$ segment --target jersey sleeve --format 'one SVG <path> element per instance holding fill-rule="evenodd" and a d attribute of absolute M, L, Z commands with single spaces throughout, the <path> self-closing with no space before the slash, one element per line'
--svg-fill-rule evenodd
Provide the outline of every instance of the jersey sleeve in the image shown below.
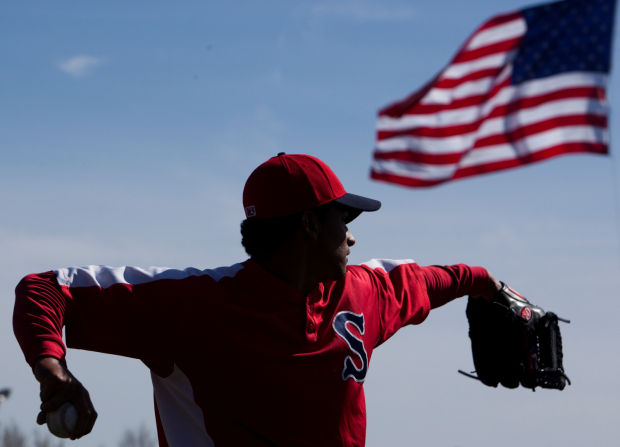
<path fill-rule="evenodd" d="M 458 297 L 470 294 L 474 294 L 488 287 L 488 272 L 483 267 L 473 267 L 462 264 L 447 266 L 421 266 L 411 260 L 378 260 L 374 259 L 362 265 L 370 276 L 370 281 L 378 300 L 378 316 L 380 320 L 380 335 L 377 346 L 387 340 L 400 328 L 409 324 L 419 324 L 425 320 L 431 309 L 436 308 Z"/>
<path fill-rule="evenodd" d="M 64 326 L 67 346 L 82 349 L 126 356 L 141 359 L 154 369 L 165 364 L 169 367 L 169 354 L 179 316 L 184 310 L 184 302 L 194 294 L 199 272 L 194 269 L 178 270 L 151 268 L 119 267 L 90 266 L 90 267 L 64 269 L 26 276 L 17 286 L 13 321 L 14 331 L 28 363 L 32 366 L 40 356 L 49 356 L 64 359 L 66 348 L 62 338 Z"/>
<path fill-rule="evenodd" d="M 492 287 L 488 272 L 485 268 L 476 266 L 470 266 L 463 264 L 457 264 L 446 266 L 431 266 L 421 267 L 420 270 L 424 279 L 431 304 L 431 308 L 436 308 L 456 298 L 466 295 L 471 295 L 475 296 L 480 295 Z"/>
<path fill-rule="evenodd" d="M 36 359 L 42 356 L 50 356 L 64 360 L 66 350 L 62 335 L 62 331 L 64 324 L 64 316 L 67 305 L 67 301 L 59 287 L 54 285 L 55 275 L 51 272 L 29 275 L 22 279 L 15 290 L 16 296 L 13 318 L 13 326 L 15 334 L 28 363 L 33 366 Z"/>

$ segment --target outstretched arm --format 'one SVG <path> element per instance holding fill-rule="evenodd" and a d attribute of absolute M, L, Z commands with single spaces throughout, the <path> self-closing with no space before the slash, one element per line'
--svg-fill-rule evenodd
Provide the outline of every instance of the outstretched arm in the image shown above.
<path fill-rule="evenodd" d="M 13 322 L 14 332 L 27 360 L 41 385 L 42 414 L 38 418 L 39 423 L 45 422 L 45 414 L 68 400 L 76 406 L 79 413 L 77 438 L 91 431 L 96 415 L 87 391 L 67 369 L 65 359 L 66 350 L 62 328 L 66 326 L 67 346 L 143 359 L 151 368 L 167 370 L 172 361 L 167 348 L 175 331 L 175 311 L 170 310 L 171 297 L 175 298 L 176 308 L 182 307 L 180 301 L 183 297 L 190 296 L 193 289 L 186 281 L 175 281 L 175 278 L 186 278 L 195 272 L 167 271 L 160 269 L 113 268 L 94 266 L 86 268 L 70 269 L 28 275 L 17 286 Z"/>
<path fill-rule="evenodd" d="M 412 260 L 384 260 L 374 259 L 362 265 L 363 269 L 369 273 L 379 302 L 378 306 L 382 335 L 377 345 L 382 343 L 393 335 L 399 329 L 408 324 L 418 324 L 424 321 L 430 310 L 464 295 L 477 296 L 490 300 L 501 285 L 485 268 L 460 264 L 445 266 L 420 266 Z"/>
<path fill-rule="evenodd" d="M 47 423 L 47 414 L 57 409 L 66 402 L 73 403 L 78 413 L 78 419 L 76 427 L 70 439 L 77 439 L 91 432 L 97 415 L 86 388 L 68 371 L 65 360 L 66 348 L 63 341 L 62 332 L 68 310 L 71 306 L 71 295 L 63 293 L 57 283 L 53 271 L 40 274 L 28 275 L 19 284 L 16 289 L 16 299 L 13 320 L 14 332 L 40 386 L 40 396 L 41 402 L 40 411 L 37 417 L 37 423 L 41 425 Z"/>
<path fill-rule="evenodd" d="M 431 308 L 436 308 L 456 298 L 467 295 L 474 297 L 479 297 L 488 301 L 492 300 L 493 296 L 502 288 L 501 283 L 485 269 L 481 267 L 472 267 L 461 264 L 446 266 L 430 266 L 422 267 L 421 271 L 425 280 Z"/>

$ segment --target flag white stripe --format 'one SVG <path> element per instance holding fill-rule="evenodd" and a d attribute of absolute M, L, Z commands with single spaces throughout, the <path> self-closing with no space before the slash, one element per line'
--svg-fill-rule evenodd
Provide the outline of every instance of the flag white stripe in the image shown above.
<path fill-rule="evenodd" d="M 474 142 L 479 139 L 502 134 L 555 117 L 578 115 L 593 115 L 606 116 L 608 107 L 597 100 L 586 98 L 578 98 L 563 100 L 551 101 L 529 109 L 521 109 L 511 114 L 485 120 L 477 131 L 449 137 L 427 137 L 401 136 L 384 139 L 376 142 L 376 151 L 381 152 L 397 151 L 411 149 L 421 153 L 445 154 L 464 151 L 473 146 Z"/>
<path fill-rule="evenodd" d="M 583 126 L 567 126 L 559 127 L 507 144 L 487 147 L 473 150 L 464 156 L 458 166 L 462 168 L 475 166 L 495 162 L 508 160 L 523 156 L 529 155 L 559 144 L 582 143 L 603 143 L 607 141 L 608 137 L 608 130 L 585 125 Z"/>
<path fill-rule="evenodd" d="M 396 160 L 374 160 L 372 166 L 373 171 L 380 174 L 384 173 L 430 181 L 450 179 L 457 169 L 510 160 L 526 155 L 532 154 L 560 144 L 577 143 L 608 143 L 609 134 L 607 129 L 594 128 L 590 126 L 567 126 L 550 130 L 546 132 L 525 138 L 509 144 L 499 145 L 473 150 L 464 156 L 459 164 L 441 165 L 418 163 Z"/>
<path fill-rule="evenodd" d="M 421 104 L 434 104 L 445 105 L 450 104 L 450 101 L 446 101 L 447 98 L 464 99 L 469 96 L 473 96 L 488 92 L 491 88 L 501 84 L 512 74 L 512 64 L 508 64 L 497 76 L 493 76 L 482 78 L 478 80 L 466 82 L 454 88 L 441 88 L 433 87 L 420 101 Z M 480 90 L 483 85 L 490 87 L 486 90 Z M 456 95 L 450 96 L 452 91 L 456 91 Z"/>
<path fill-rule="evenodd" d="M 449 104 L 453 101 L 475 95 L 483 94 L 489 91 L 491 87 L 496 84 L 496 78 L 492 77 L 488 77 L 473 81 L 469 81 L 454 88 L 433 88 L 428 93 L 420 102 L 423 104 Z"/>
<path fill-rule="evenodd" d="M 471 123 L 487 115 L 493 109 L 498 106 L 507 104 L 512 101 L 554 92 L 569 88 L 590 87 L 605 87 L 608 75 L 597 73 L 571 72 L 525 82 L 517 86 L 508 86 L 503 88 L 491 99 L 481 106 L 473 106 L 429 114 L 410 114 L 397 118 L 380 116 L 377 121 L 377 130 L 395 131 L 418 127 L 441 127 L 445 125 L 451 126 Z"/>
<path fill-rule="evenodd" d="M 371 168 L 374 173 L 383 174 L 395 175 L 403 177 L 407 177 L 430 181 L 451 178 L 457 167 L 456 165 L 435 165 L 419 163 L 413 163 L 391 159 L 389 160 L 378 160 L 373 160 Z"/>
<path fill-rule="evenodd" d="M 482 108 L 473 106 L 452 110 L 440 112 L 430 115 L 409 115 L 406 121 L 407 125 L 403 125 L 396 129 L 392 128 L 388 130 L 401 130 L 414 129 L 418 127 L 422 127 L 439 128 L 457 125 L 465 125 L 470 124 L 486 117 L 497 106 L 505 105 L 510 102 L 498 96 L 486 106 Z M 594 107 L 598 107 L 599 110 L 606 110 L 598 100 L 592 100 L 585 98 L 575 98 L 577 99 L 558 100 L 553 102 L 565 103 L 569 106 L 572 101 L 578 103 L 586 101 Z M 544 114 L 544 105 L 528 109 L 524 109 L 521 113 L 529 114 L 533 110 L 542 109 Z M 502 96 L 509 97 L 514 95 L 514 89 L 510 86 Z M 521 97 L 509 98 L 515 100 Z M 383 128 L 379 130 L 387 130 Z"/>
<path fill-rule="evenodd" d="M 514 56 L 515 52 L 504 52 L 461 63 L 456 63 L 446 68 L 438 79 L 459 79 L 463 77 L 482 70 L 501 67 L 507 64 Z"/>
<path fill-rule="evenodd" d="M 474 36 L 467 45 L 466 50 L 472 50 L 493 44 L 519 37 L 525 34 L 527 27 L 525 20 L 521 17 L 516 19 L 481 31 Z"/>

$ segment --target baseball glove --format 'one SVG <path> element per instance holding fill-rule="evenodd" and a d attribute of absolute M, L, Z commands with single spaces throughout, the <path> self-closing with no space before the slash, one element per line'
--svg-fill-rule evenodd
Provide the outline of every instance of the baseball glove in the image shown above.
<path fill-rule="evenodd" d="M 558 321 L 569 322 L 534 305 L 503 282 L 502 287 L 491 302 L 469 297 L 466 310 L 475 371 L 470 374 L 459 370 L 464 375 L 479 380 L 487 386 L 497 387 L 499 383 L 508 388 L 516 388 L 520 385 L 535 390 L 536 386 L 561 390 L 570 382 L 563 369 L 562 341 Z"/>

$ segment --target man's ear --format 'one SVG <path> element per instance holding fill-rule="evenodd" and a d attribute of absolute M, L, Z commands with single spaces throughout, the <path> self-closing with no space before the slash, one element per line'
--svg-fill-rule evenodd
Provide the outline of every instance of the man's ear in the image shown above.
<path fill-rule="evenodd" d="M 303 234 L 310 238 L 310 239 L 315 240 L 318 238 L 319 230 L 319 221 L 318 217 L 314 212 L 310 211 L 303 211 L 301 218 L 301 227 Z"/>

